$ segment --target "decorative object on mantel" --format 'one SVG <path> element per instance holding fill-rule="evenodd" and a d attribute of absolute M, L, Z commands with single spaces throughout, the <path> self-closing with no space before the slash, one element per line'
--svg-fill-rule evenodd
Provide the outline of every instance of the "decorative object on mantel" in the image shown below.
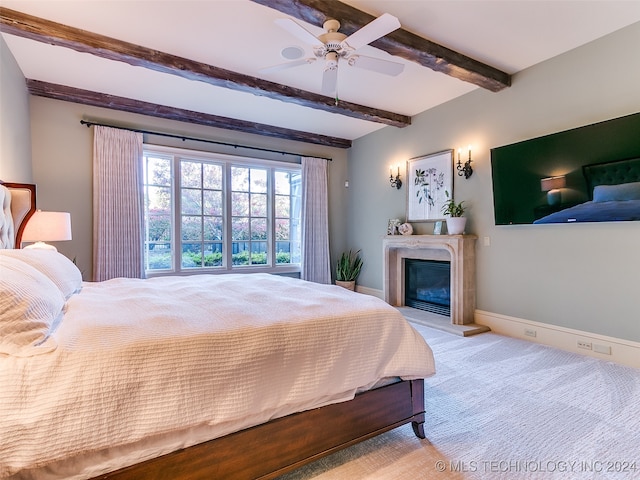
<path fill-rule="evenodd" d="M 441 212 L 442 206 L 446 202 L 445 191 L 452 191 L 453 185 L 453 149 L 444 151 L 408 160 L 407 165 L 408 186 L 407 191 L 407 209 L 406 222 L 418 222 L 442 219 Z"/>
<path fill-rule="evenodd" d="M 442 232 L 442 228 L 443 222 L 441 221 L 436 221 L 434 224 L 433 234 L 436 235 L 440 235 Z"/>
<path fill-rule="evenodd" d="M 360 256 L 360 249 L 355 252 L 350 250 L 347 252 L 343 252 L 336 266 L 336 285 L 340 286 L 349 290 L 354 291 L 355 289 L 355 284 L 364 262 Z"/>
<path fill-rule="evenodd" d="M 442 213 L 447 216 L 446 221 L 448 234 L 455 235 L 463 234 L 466 224 L 466 217 L 463 217 L 466 207 L 464 205 L 464 201 L 456 203 L 453 197 L 449 197 L 449 193 L 445 191 L 446 196 L 448 199 L 442 207 Z"/>
<path fill-rule="evenodd" d="M 413 228 L 411 224 L 409 223 L 404 223 L 398 226 L 398 232 L 402 235 L 412 235 L 413 233 Z"/>
<path fill-rule="evenodd" d="M 473 174 L 473 170 L 471 166 L 471 144 L 468 147 L 468 159 L 463 165 L 460 158 L 461 150 L 459 147 L 458 151 L 458 155 L 457 168 L 459 176 L 464 176 L 466 180 Z"/>
<path fill-rule="evenodd" d="M 397 169 L 397 173 L 395 177 L 393 176 L 392 171 L 392 167 L 390 167 L 389 172 L 390 176 L 389 177 L 390 184 L 392 188 L 400 189 L 402 185 L 402 182 L 400 176 L 400 168 L 398 164 Z"/>
<path fill-rule="evenodd" d="M 387 235 L 399 235 L 398 228 L 401 224 L 400 220 L 396 218 L 397 219 L 389 219 L 388 224 Z"/>
<path fill-rule="evenodd" d="M 450 217 L 446 219 L 447 229 L 447 233 L 450 235 L 460 235 L 464 234 L 465 229 L 466 225 L 466 217 Z"/>

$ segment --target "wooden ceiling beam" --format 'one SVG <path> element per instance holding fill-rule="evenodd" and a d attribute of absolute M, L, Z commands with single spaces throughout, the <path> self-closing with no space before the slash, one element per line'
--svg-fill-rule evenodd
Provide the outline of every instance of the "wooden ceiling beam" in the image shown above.
<path fill-rule="evenodd" d="M 216 86 L 243 92 L 368 121 L 399 127 L 409 126 L 412 119 L 408 116 L 343 101 L 337 102 L 332 98 L 242 74 L 115 39 L 43 19 L 0 6 L 0 31 L 10 34 L 53 45 L 69 48 L 79 52 L 88 53 L 99 57 L 174 75 L 191 80 L 204 82 Z"/>
<path fill-rule="evenodd" d="M 218 116 L 126 98 L 117 96 L 34 80 L 27 80 L 27 87 L 30 94 L 37 96 L 122 111 L 155 117 L 241 132 L 339 148 L 350 148 L 353 143 L 349 140 L 293 130 Z"/>
<path fill-rule="evenodd" d="M 369 44 L 374 47 L 431 69 L 495 92 L 511 86 L 511 76 L 495 68 L 421 37 L 403 29 L 399 29 Z M 321 27 L 327 18 L 334 18 L 340 21 L 340 32 L 350 35 L 376 18 L 351 6 L 335 0 L 330 2 L 323 0 L 251 0 L 256 3 L 269 7 L 308 23 Z"/>

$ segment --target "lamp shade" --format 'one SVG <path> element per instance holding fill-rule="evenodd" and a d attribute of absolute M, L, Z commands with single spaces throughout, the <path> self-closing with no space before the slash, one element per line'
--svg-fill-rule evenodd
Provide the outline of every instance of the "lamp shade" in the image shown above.
<path fill-rule="evenodd" d="M 541 179 L 541 190 L 546 192 L 557 189 L 566 187 L 566 178 L 563 174 L 562 176 L 557 176 L 545 178 Z"/>
<path fill-rule="evenodd" d="M 25 227 L 22 237 L 22 242 L 68 241 L 72 239 L 70 212 L 54 212 L 37 210 L 32 216 Z"/>

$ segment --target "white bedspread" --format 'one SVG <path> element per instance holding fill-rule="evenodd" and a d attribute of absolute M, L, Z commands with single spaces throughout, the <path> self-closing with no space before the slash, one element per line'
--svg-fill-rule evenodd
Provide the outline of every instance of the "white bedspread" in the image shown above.
<path fill-rule="evenodd" d="M 28 467 L 47 465 L 61 459 L 116 446 L 134 444 L 143 439 L 187 428 L 211 427 L 215 437 L 287 414 L 353 398 L 356 390 L 368 387 L 385 377 L 424 378 L 434 373 L 433 355 L 423 339 L 396 310 L 375 297 L 354 293 L 336 286 L 322 285 L 266 274 L 153 278 L 147 280 L 121 279 L 84 284 L 82 292 L 68 299 L 66 314 L 54 335 L 59 347 L 53 352 L 28 358 L 0 356 L 0 477 L 8 476 Z"/>

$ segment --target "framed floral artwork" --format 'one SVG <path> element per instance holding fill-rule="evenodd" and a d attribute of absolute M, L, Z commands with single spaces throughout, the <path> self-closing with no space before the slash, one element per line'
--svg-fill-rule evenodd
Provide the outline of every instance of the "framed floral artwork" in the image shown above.
<path fill-rule="evenodd" d="M 407 192 L 407 206 L 406 210 L 407 222 L 416 222 L 438 220 L 443 219 L 442 208 L 447 199 L 453 197 L 453 149 L 451 149 L 407 160 L 407 172 L 406 176 L 408 185 Z"/>

